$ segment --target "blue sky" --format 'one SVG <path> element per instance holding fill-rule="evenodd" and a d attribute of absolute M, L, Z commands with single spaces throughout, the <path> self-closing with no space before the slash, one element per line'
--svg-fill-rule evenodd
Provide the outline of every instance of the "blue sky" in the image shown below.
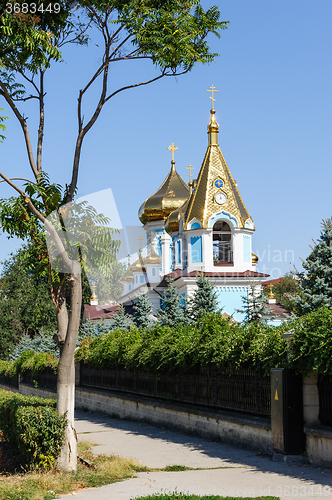
<path fill-rule="evenodd" d="M 197 66 L 188 74 L 175 79 L 167 78 L 148 86 L 120 93 L 106 105 L 100 118 L 84 141 L 79 179 L 79 197 L 111 187 L 123 225 L 138 225 L 137 211 L 142 202 L 157 190 L 169 171 L 171 155 L 167 148 L 173 142 L 179 148 L 175 155 L 177 171 L 188 181 L 186 166 L 192 164 L 197 175 L 207 147 L 206 128 L 209 120 L 210 100 L 206 90 L 213 84 L 218 90 L 215 106 L 220 127 L 219 144 L 256 227 L 252 248 L 260 258 L 257 269 L 271 274 L 272 279 L 289 271 L 291 263 L 301 270 L 301 260 L 309 254 L 311 241 L 319 237 L 321 219 L 332 216 L 331 192 L 332 180 L 332 101 L 331 97 L 332 79 L 331 42 L 332 2 L 328 0 L 211 0 L 201 2 L 205 8 L 215 3 L 221 9 L 221 18 L 231 22 L 218 39 L 212 36 L 209 40 L 212 50 L 221 54 L 210 66 Z M 46 113 L 44 167 L 55 183 L 69 183 L 77 128 L 76 113 L 77 93 L 98 65 L 100 53 L 94 39 L 89 48 L 67 47 L 62 55 L 66 62 L 53 66 L 46 79 Z M 5 104 L 0 102 L 10 119 L 7 124 L 6 141 L 0 145 L 0 169 L 8 175 L 30 177 L 21 131 Z M 155 75 L 156 71 L 149 62 L 117 63 L 111 70 L 111 90 Z M 29 101 L 24 110 L 35 142 L 36 118 L 35 104 Z M 0 260 L 4 258 L 18 243 L 0 234 Z M 92 91 L 85 105 L 85 113 L 87 117 L 98 95 Z M 0 183 L 0 197 L 10 196 L 11 190 Z"/>

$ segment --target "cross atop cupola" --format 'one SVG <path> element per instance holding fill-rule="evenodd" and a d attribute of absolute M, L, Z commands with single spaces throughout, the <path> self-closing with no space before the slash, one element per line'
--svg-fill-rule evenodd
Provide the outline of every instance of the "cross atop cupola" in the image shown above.
<path fill-rule="evenodd" d="M 212 101 L 212 110 L 214 110 L 214 102 L 216 101 L 213 96 L 215 91 L 215 93 L 218 93 L 219 92 L 213 85 L 211 86 L 210 87 L 211 90 L 207 90 L 207 92 L 211 92 L 212 96 L 211 94 L 210 98 Z"/>
<path fill-rule="evenodd" d="M 174 144 L 172 141 L 172 144 L 167 148 L 172 154 L 172 162 L 170 163 L 175 164 L 174 155 L 175 151 L 179 150 L 178 149 Z"/>

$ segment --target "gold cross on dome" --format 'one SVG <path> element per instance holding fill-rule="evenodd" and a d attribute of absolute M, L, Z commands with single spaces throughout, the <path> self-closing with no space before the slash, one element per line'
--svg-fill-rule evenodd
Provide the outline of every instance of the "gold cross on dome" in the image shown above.
<path fill-rule="evenodd" d="M 140 244 L 140 250 L 142 250 L 142 242 L 144 239 L 141 235 L 138 239 Z"/>
<path fill-rule="evenodd" d="M 172 161 L 174 161 L 174 152 L 178 150 L 178 149 L 174 144 L 173 142 L 167 149 L 170 151 L 171 151 L 172 155 Z"/>
<path fill-rule="evenodd" d="M 214 92 L 219 92 L 219 91 L 214 89 L 216 89 L 213 85 L 209 88 L 212 90 L 207 90 L 207 92 L 211 92 L 212 93 L 212 97 L 211 95 L 210 98 L 212 101 L 212 109 L 214 109 L 214 105 L 215 99 L 213 98 Z"/>
<path fill-rule="evenodd" d="M 189 182 L 191 185 L 191 180 L 193 176 L 191 173 L 191 170 L 195 168 L 191 165 L 187 165 L 189 166 L 185 168 L 189 170 L 188 177 L 189 175 Z"/>

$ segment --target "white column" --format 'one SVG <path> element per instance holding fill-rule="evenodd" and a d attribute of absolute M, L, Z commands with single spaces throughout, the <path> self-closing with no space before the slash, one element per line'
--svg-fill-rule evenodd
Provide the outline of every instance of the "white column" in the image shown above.
<path fill-rule="evenodd" d="M 162 257 L 162 275 L 168 274 L 170 271 L 170 243 L 171 239 L 169 235 L 167 233 L 163 233 L 161 237 Z"/>

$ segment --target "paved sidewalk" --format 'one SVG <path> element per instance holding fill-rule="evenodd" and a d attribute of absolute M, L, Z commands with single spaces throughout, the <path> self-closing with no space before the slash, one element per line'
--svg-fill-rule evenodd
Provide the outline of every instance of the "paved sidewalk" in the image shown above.
<path fill-rule="evenodd" d="M 189 467 L 199 467 L 205 469 L 198 471 L 138 473 L 135 478 L 93 489 L 82 490 L 58 497 L 63 500 L 75 497 L 79 500 L 130 500 L 141 496 L 165 491 L 184 492 L 189 494 L 252 497 L 263 495 L 277 496 L 284 500 L 297 497 L 311 499 L 332 499 L 332 471 L 322 468 L 274 462 L 269 457 L 260 455 L 255 452 L 200 438 L 142 423 L 111 418 L 101 414 L 78 411 L 75 414 L 78 439 L 99 443 L 92 451 L 96 454 L 115 454 L 134 458 L 150 467 L 162 468 L 168 465 L 185 465 Z"/>

